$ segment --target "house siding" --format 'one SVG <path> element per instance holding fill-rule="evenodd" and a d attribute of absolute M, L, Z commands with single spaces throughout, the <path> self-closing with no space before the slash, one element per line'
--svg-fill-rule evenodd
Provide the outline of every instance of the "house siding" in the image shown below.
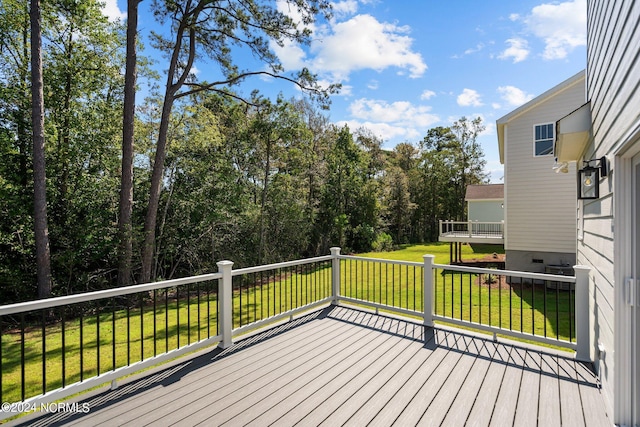
<path fill-rule="evenodd" d="M 591 101 L 592 127 L 592 139 L 584 155 L 585 159 L 608 157 L 612 166 L 620 164 L 619 149 L 633 143 L 627 137 L 640 120 L 640 2 L 613 2 L 605 0 L 588 0 L 587 98 Z M 616 261 L 614 254 L 621 255 L 616 249 L 614 229 L 616 200 L 614 194 L 615 170 L 607 177 L 600 180 L 600 200 L 579 202 L 578 209 L 579 220 L 582 224 L 584 237 L 577 242 L 577 263 L 592 267 L 591 277 L 594 301 L 593 314 L 595 318 L 594 338 L 608 351 L 600 362 L 600 370 L 604 393 L 611 408 L 614 404 L 614 356 L 612 350 L 620 352 L 622 343 L 616 343 L 615 336 L 616 319 L 615 300 L 616 292 L 620 292 L 623 284 L 620 275 L 616 284 Z M 626 197 L 622 193 L 617 197 Z M 623 229 L 619 233 L 629 232 Z"/>
<path fill-rule="evenodd" d="M 470 221 L 489 222 L 501 222 L 504 218 L 503 201 L 499 200 L 500 201 L 468 201 L 468 218 Z"/>
<path fill-rule="evenodd" d="M 585 103 L 584 77 L 575 81 L 547 99 L 508 121 L 505 127 L 505 198 L 507 205 L 505 212 L 505 221 L 507 225 L 505 244 L 505 250 L 576 254 L 576 166 L 572 163 L 567 174 L 553 172 L 554 155 L 534 157 L 533 152 L 534 125 L 549 123 L 553 123 Z"/>

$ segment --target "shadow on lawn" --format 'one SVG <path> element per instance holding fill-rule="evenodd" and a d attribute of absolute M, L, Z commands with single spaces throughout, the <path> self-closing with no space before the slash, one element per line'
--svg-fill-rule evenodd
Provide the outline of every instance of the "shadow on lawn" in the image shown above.
<path fill-rule="evenodd" d="M 531 327 L 537 335 L 541 335 L 549 338 L 562 339 L 575 342 L 575 292 L 566 290 L 560 290 L 557 286 L 553 285 L 549 286 L 545 283 L 526 284 L 520 283 L 513 283 L 511 286 L 514 293 L 526 303 L 525 308 L 540 313 L 547 321 L 541 325 L 534 322 Z M 537 319 L 534 315 L 533 319 Z"/>

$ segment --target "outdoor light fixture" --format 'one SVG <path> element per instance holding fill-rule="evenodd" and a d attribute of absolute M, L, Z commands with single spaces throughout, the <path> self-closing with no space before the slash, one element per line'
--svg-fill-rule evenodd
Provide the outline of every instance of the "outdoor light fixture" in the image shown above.
<path fill-rule="evenodd" d="M 568 162 L 564 162 L 558 163 L 557 157 L 556 159 L 555 157 L 555 162 L 552 168 L 552 170 L 556 173 L 569 173 Z"/>
<path fill-rule="evenodd" d="M 583 161 L 585 168 L 578 170 L 578 199 L 586 200 L 599 198 L 599 184 L 600 176 L 605 177 L 608 175 L 607 160 L 604 156 L 600 158 Z"/>

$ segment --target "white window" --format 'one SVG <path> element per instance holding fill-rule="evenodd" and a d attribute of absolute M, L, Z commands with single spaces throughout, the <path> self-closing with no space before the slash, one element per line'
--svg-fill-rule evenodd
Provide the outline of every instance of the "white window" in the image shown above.
<path fill-rule="evenodd" d="M 534 125 L 534 156 L 540 156 L 553 155 L 554 141 L 554 123 L 550 123 L 548 124 Z"/>

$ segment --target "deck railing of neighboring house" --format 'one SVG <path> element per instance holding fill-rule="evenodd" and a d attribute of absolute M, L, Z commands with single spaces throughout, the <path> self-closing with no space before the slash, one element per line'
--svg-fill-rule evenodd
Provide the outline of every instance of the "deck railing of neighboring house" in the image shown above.
<path fill-rule="evenodd" d="M 576 350 L 576 358 L 589 359 L 588 268 L 575 266 L 576 276 L 560 276 L 435 264 L 433 256 L 425 255 L 424 262 L 408 262 L 340 255 L 340 248 L 333 248 L 328 256 L 234 270 L 231 261 L 219 261 L 217 273 L 62 297 L 0 306 L 0 402 L 13 402 L 12 411 L 0 410 L 0 419 L 55 401 L 106 382 L 115 387 L 119 377 L 216 343 L 225 348 L 232 344 L 234 336 L 327 304 L 349 303 L 420 318 L 426 326 L 433 326 L 434 320 L 489 332 L 557 345 Z"/>
<path fill-rule="evenodd" d="M 504 230 L 504 222 L 489 222 L 467 221 L 447 221 L 439 220 L 439 228 L 440 236 L 461 237 L 485 237 L 502 238 Z"/>

